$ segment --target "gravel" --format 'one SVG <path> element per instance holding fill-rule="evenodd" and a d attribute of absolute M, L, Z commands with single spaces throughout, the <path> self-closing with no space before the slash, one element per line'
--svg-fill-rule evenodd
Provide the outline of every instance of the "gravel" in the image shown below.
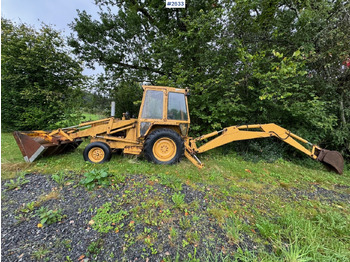
<path fill-rule="evenodd" d="M 187 258 L 189 253 L 198 257 L 212 258 L 217 261 L 229 254 L 234 254 L 238 247 L 256 252 L 258 244 L 246 233 L 240 234 L 240 241 L 238 245 L 228 239 L 221 224 L 207 212 L 208 208 L 212 207 L 220 203 L 224 199 L 218 200 L 209 193 L 214 189 L 198 184 L 198 191 L 183 183 L 179 191 L 185 195 L 184 200 L 191 218 L 197 215 L 200 219 L 185 230 L 179 226 L 182 218 L 186 218 L 187 210 L 179 210 L 174 208 L 171 197 L 175 192 L 173 188 L 153 181 L 143 175 L 130 175 L 116 188 L 111 187 L 99 188 L 89 192 L 84 186 L 78 184 L 81 177 L 71 177 L 66 179 L 65 184 L 62 188 L 49 175 L 35 174 L 29 174 L 25 177 L 29 182 L 12 190 L 6 189 L 6 181 L 2 183 L 1 227 L 2 261 L 124 261 L 161 261 L 168 257 L 174 258 L 179 255 L 182 259 Z M 134 217 L 129 215 L 122 221 L 125 226 L 118 232 L 100 233 L 92 228 L 91 222 L 100 207 L 106 203 L 111 203 L 122 198 L 121 207 L 130 213 L 138 206 L 140 217 L 147 212 L 141 208 L 142 203 L 146 203 L 148 199 L 161 199 L 163 207 L 153 207 L 146 210 L 161 212 L 161 208 L 170 208 L 173 216 L 157 224 L 141 220 L 135 222 L 135 227 L 129 231 L 127 226 Z M 282 188 L 273 193 L 288 201 L 297 201 L 301 199 L 316 199 L 330 203 L 344 202 L 350 204 L 350 195 L 323 188 L 314 184 L 310 190 L 304 191 L 293 188 L 288 189 Z M 60 222 L 40 227 L 40 220 L 36 212 L 40 207 L 45 207 L 49 210 L 61 210 L 64 216 Z M 146 232 L 147 227 L 151 231 L 156 241 L 150 245 L 145 245 Z M 197 233 L 199 240 L 189 244 L 184 244 L 183 240 L 188 238 L 188 233 Z M 231 198 L 225 200 L 245 207 L 249 202 Z M 32 211 L 24 212 L 23 208 L 35 200 L 37 204 Z M 170 228 L 176 229 L 178 233 L 177 239 L 170 239 Z M 266 252 L 271 252 L 271 246 L 264 244 Z M 248 219 L 242 218 L 246 223 L 250 223 Z M 250 201 L 254 202 L 254 196 Z"/>

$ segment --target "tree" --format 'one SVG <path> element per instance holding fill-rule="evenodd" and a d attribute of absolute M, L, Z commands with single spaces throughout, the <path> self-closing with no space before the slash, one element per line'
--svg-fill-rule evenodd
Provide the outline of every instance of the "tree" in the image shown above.
<path fill-rule="evenodd" d="M 69 124 L 78 118 L 81 95 L 80 91 L 84 82 L 84 77 L 82 71 L 81 63 L 73 59 L 65 45 L 65 42 L 57 31 L 47 25 L 43 25 L 40 30 L 36 30 L 30 26 L 23 24 L 15 24 L 9 20 L 1 18 L 1 25 L 2 29 L 1 34 L 2 48 L 1 67 L 2 79 L 1 77 L 2 127 L 8 130 L 27 130 L 49 128 L 64 124 Z"/>
<path fill-rule="evenodd" d="M 256 0 L 219 1 L 211 0 L 188 1 L 186 9 L 165 9 L 165 1 L 159 0 L 140 1 L 104 0 L 97 0 L 96 4 L 101 8 L 100 19 L 95 21 L 84 11 L 80 12 L 71 27 L 77 34 L 71 37 L 69 43 L 80 58 L 91 63 L 97 62 L 105 67 L 116 79 L 191 88 L 193 95 L 190 99 L 192 132 L 196 134 L 234 124 L 276 122 L 307 138 L 328 148 L 336 148 L 346 154 L 350 154 L 349 141 L 349 91 L 347 86 L 349 70 L 340 64 L 349 57 L 349 41 L 344 41 L 350 28 L 349 17 L 349 1 L 335 1 Z"/>

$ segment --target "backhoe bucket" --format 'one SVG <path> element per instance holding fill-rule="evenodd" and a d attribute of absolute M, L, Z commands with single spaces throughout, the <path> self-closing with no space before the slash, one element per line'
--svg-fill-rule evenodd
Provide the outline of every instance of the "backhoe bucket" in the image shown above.
<path fill-rule="evenodd" d="M 78 147 L 82 141 L 81 139 L 72 141 L 66 140 L 60 140 L 61 136 L 51 137 L 47 137 L 48 131 L 47 133 L 42 131 L 38 132 L 24 132 L 14 131 L 13 135 L 26 162 L 32 162 L 36 159 L 41 156 L 48 156 L 60 154 L 72 151 Z"/>
<path fill-rule="evenodd" d="M 342 156 L 339 152 L 322 149 L 319 153 L 317 159 L 318 160 L 323 163 L 328 167 L 329 167 L 338 173 L 341 174 L 343 173 L 344 164 L 344 160 Z"/>

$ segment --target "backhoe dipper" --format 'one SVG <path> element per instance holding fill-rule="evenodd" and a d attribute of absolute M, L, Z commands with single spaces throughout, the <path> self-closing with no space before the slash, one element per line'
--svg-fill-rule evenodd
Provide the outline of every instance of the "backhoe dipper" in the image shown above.
<path fill-rule="evenodd" d="M 289 144 L 314 159 L 322 162 L 331 167 L 340 174 L 343 172 L 344 161 L 342 155 L 336 151 L 324 150 L 287 130 L 275 124 L 261 124 L 232 126 L 195 138 L 189 137 L 188 133 L 190 125 L 190 119 L 187 100 L 188 90 L 161 86 L 143 86 L 144 92 L 138 119 L 128 118 L 124 113 L 122 119 L 112 117 L 80 124 L 76 126 L 61 128 L 51 131 L 35 131 L 25 132 L 17 131 L 13 133 L 15 139 L 24 157 L 25 161 L 32 162 L 40 156 L 49 156 L 73 150 L 78 147 L 84 138 L 90 138 L 90 142 L 83 151 L 84 160 L 94 163 L 102 163 L 110 160 L 113 151 L 120 149 L 126 154 L 139 155 L 143 153 L 148 160 L 158 164 L 172 164 L 178 162 L 183 154 L 197 167 L 202 168 L 202 164 L 196 155 L 228 143 L 235 141 L 269 137 L 276 137 Z M 206 139 L 210 140 L 197 148 L 197 143 Z"/>

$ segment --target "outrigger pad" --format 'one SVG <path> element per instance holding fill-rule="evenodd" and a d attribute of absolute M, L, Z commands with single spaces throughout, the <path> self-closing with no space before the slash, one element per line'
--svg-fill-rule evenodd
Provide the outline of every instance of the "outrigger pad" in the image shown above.
<path fill-rule="evenodd" d="M 343 173 L 344 165 L 344 161 L 343 157 L 339 152 L 322 149 L 319 154 L 317 160 L 318 160 L 323 163 L 324 163 L 328 166 L 332 167 L 338 174 L 342 174 Z"/>

